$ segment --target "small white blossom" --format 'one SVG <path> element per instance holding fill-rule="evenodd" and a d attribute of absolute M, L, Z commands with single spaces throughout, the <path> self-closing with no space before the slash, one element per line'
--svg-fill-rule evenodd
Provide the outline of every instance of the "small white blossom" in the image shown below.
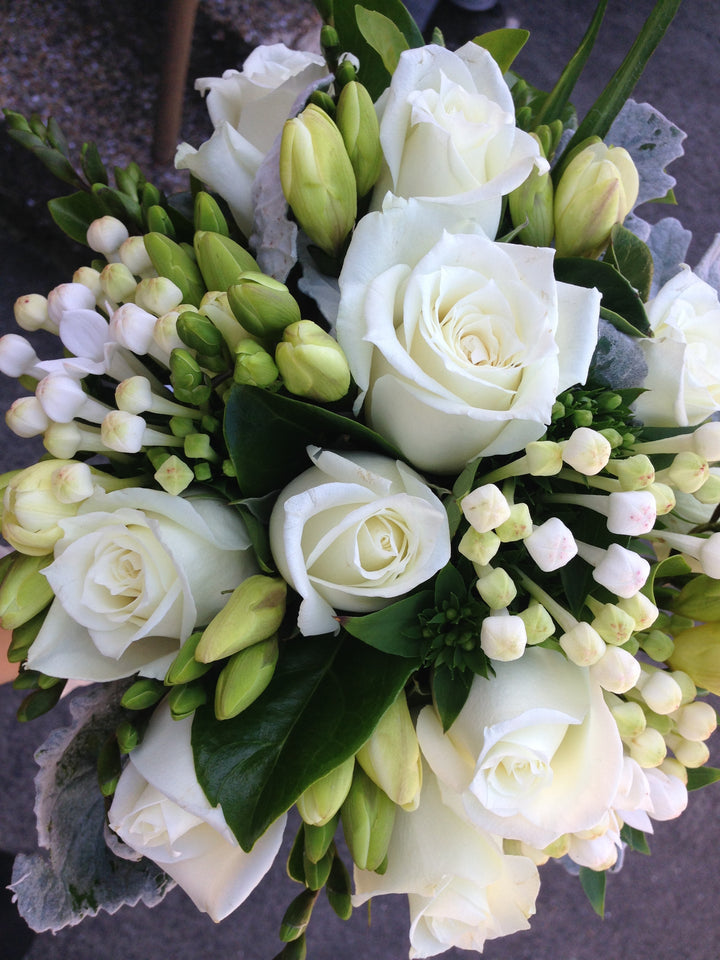
<path fill-rule="evenodd" d="M 464 497 L 460 505 L 464 515 L 473 528 L 479 533 L 492 531 L 510 517 L 511 511 L 510 505 L 498 487 L 493 484 L 486 484 L 477 488 Z"/>
<path fill-rule="evenodd" d="M 108 261 L 118 260 L 117 252 L 122 244 L 128 239 L 129 233 L 124 224 L 116 218 L 111 216 L 105 216 L 91 222 L 87 231 L 86 238 L 88 246 L 93 250 L 103 254 Z"/>
<path fill-rule="evenodd" d="M 527 636 L 524 622 L 520 617 L 501 612 L 487 617 L 482 621 L 480 642 L 482 650 L 490 659 L 505 662 L 519 659 L 523 654 L 527 640 Z"/>
<path fill-rule="evenodd" d="M 567 464 L 582 474 L 591 476 L 600 472 L 607 465 L 612 449 L 610 443 L 601 433 L 586 427 L 580 427 L 575 430 L 563 446 L 562 457 Z"/>
<path fill-rule="evenodd" d="M 524 544 L 532 558 L 541 570 L 548 572 L 558 569 L 570 561 L 578 552 L 576 543 L 571 531 L 558 517 L 552 517 L 540 525 L 534 528 L 532 533 L 524 539 Z"/>

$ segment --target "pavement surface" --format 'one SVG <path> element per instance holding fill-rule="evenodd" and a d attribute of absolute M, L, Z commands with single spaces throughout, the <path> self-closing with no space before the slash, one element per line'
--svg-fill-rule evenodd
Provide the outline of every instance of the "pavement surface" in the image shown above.
<path fill-rule="evenodd" d="M 128 0 L 122 5 L 107 5 L 99 0 L 0 0 L 0 105 L 57 116 L 74 145 L 95 138 L 106 161 L 123 163 L 136 158 L 154 179 L 162 176 L 149 160 L 164 5 Z M 609 878 L 605 921 L 594 916 L 576 880 L 554 863 L 543 868 L 541 892 L 531 930 L 488 944 L 483 956 L 493 960 L 716 960 L 720 954 L 720 873 L 717 866 L 720 843 L 720 787 L 692 794 L 688 811 L 677 821 L 657 825 L 650 858 L 630 853 L 621 872 Z M 179 889 L 153 911 L 140 907 L 91 919 L 56 936 L 38 934 L 29 945 L 26 960 L 198 960 L 269 960 L 279 952 L 278 920 L 298 888 L 286 878 L 282 853 L 272 872 L 240 909 L 219 926 L 198 913 Z M 685 0 L 663 44 L 638 84 L 635 99 L 648 100 L 688 133 L 685 155 L 669 171 L 678 179 L 678 207 L 640 211 L 648 219 L 674 214 L 695 234 L 688 259 L 694 266 L 720 227 L 720 194 L 717 153 L 720 16 L 716 0 Z M 12 303 L 21 293 L 46 292 L 88 259 L 86 252 L 62 239 L 44 209 L 44 201 L 59 192 L 40 167 L 10 143 L 0 124 L 0 333 L 13 331 Z M 297 40 L 313 30 L 313 11 L 308 3 L 216 1 L 200 4 L 188 81 L 182 137 L 197 146 L 210 130 L 203 105 L 192 89 L 192 77 L 214 75 L 241 63 L 252 44 L 269 39 Z M 440 25 L 450 46 L 511 21 L 532 30 L 532 39 L 518 59 L 516 68 L 538 86 L 548 88 L 580 40 L 594 7 L 592 0 L 507 0 L 486 13 L 467 13 L 443 1 L 429 16 L 429 25 Z M 57 713 L 19 728 L 12 718 L 21 695 L 1 687 L 0 691 L 0 850 L 31 851 L 35 847 L 31 753 L 60 721 Z M 333 960 L 342 955 L 398 960 L 408 954 L 406 899 L 384 897 L 373 902 L 371 925 L 363 908 L 343 925 L 321 899 L 309 930 L 310 960 Z M 583 113 L 620 63 L 652 5 L 651 0 L 610 0 L 601 38 L 573 99 Z M 19 959 L 28 945 L 13 923 L 12 908 L 0 906 L 0 960 Z M 0 470 L 30 463 L 42 450 L 5 432 L 0 435 Z M 0 405 L 4 410 L 14 397 L 14 381 L 0 383 Z M 471 956 L 463 951 L 448 951 L 448 960 Z M 176 174 L 162 174 L 169 186 L 179 182 Z"/>

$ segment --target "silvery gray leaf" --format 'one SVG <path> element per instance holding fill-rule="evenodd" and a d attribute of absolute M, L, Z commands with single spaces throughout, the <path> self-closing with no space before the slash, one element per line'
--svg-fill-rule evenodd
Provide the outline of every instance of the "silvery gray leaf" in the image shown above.
<path fill-rule="evenodd" d="M 680 221 L 672 217 L 667 217 L 652 225 L 634 215 L 630 215 L 625 221 L 624 226 L 647 243 L 653 257 L 654 267 L 653 279 L 650 294 L 651 298 L 655 296 L 660 288 L 680 271 L 682 264 L 686 262 L 687 253 L 692 236 L 691 231 L 685 229 Z"/>
<path fill-rule="evenodd" d="M 709 284 L 720 294 L 720 233 L 715 236 L 713 242 L 704 255 L 694 271 L 700 278 Z"/>
<path fill-rule="evenodd" d="M 106 846 L 104 835 L 106 822 L 105 803 L 97 784 L 97 755 L 99 747 L 115 728 L 121 717 L 119 700 L 126 683 L 116 684 L 96 685 L 76 696 L 71 704 L 71 725 L 54 731 L 35 755 L 41 771 L 36 776 L 36 813 L 39 843 L 47 852 L 18 856 L 15 861 L 11 887 L 16 897 L 19 913 L 33 930 L 56 932 L 102 910 L 112 914 L 125 904 L 134 905 L 141 901 L 151 908 L 176 884 L 147 858 L 137 862 L 118 858 Z"/>
<path fill-rule="evenodd" d="M 640 181 L 639 192 L 636 206 L 653 199 L 663 199 L 676 184 L 676 180 L 665 172 L 667 165 L 684 154 L 682 142 L 687 135 L 648 103 L 639 104 L 633 100 L 628 100 L 614 121 L 605 139 L 606 144 L 623 147 L 629 152 L 638 170 Z"/>
<path fill-rule="evenodd" d="M 641 385 L 647 374 L 647 366 L 636 338 L 630 336 L 618 330 L 609 322 L 601 318 L 599 325 L 597 345 L 591 362 L 591 373 L 593 380 L 603 385 L 617 389 L 633 388 Z"/>
<path fill-rule="evenodd" d="M 336 278 L 320 273 L 308 251 L 308 243 L 307 238 L 301 235 L 298 245 L 298 253 L 303 272 L 302 276 L 298 282 L 298 286 L 302 292 L 314 299 L 329 325 L 331 331 L 334 335 L 340 298 L 339 284 Z"/>

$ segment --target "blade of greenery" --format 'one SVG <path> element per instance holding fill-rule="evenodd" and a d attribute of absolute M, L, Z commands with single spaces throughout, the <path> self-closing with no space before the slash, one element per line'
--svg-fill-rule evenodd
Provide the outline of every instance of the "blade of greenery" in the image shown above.
<path fill-rule="evenodd" d="M 638 237 L 619 223 L 612 228 L 610 243 L 603 259 L 610 264 L 634 287 L 643 303 L 648 301 L 652 282 L 654 267 L 652 255 L 648 246 Z"/>
<path fill-rule="evenodd" d="M 682 589 L 677 597 L 672 601 L 671 608 L 675 613 L 697 620 L 708 621 L 720 621 L 720 581 L 711 578 L 706 575 L 696 575 Z"/>
<path fill-rule="evenodd" d="M 81 150 L 81 163 L 83 171 L 89 183 L 101 183 L 107 185 L 109 180 L 107 171 L 102 161 L 96 145 L 93 142 L 83 143 Z"/>
<path fill-rule="evenodd" d="M 667 578 L 671 578 L 679 576 L 684 576 L 692 571 L 686 560 L 681 555 L 672 555 L 659 562 L 652 564 L 650 573 L 641 592 L 645 595 L 653 602 L 655 602 L 655 583 Z"/>
<path fill-rule="evenodd" d="M 646 65 L 676 14 L 683 0 L 658 0 L 654 8 L 621 65 L 581 123 L 564 151 L 553 172 L 555 183 L 561 175 L 567 162 L 566 157 L 582 141 L 594 135 L 604 138 L 618 113 L 631 94 Z"/>
<path fill-rule="evenodd" d="M 699 768 L 687 769 L 688 776 L 687 789 L 690 791 L 696 790 L 716 782 L 720 781 L 720 769 L 708 766 L 704 766 Z"/>
<path fill-rule="evenodd" d="M 519 29 L 502 28 L 479 35 L 474 38 L 473 42 L 487 50 L 492 56 L 503 74 L 508 71 L 520 51 L 526 43 L 530 35 L 529 30 Z"/>
<path fill-rule="evenodd" d="M 397 66 L 401 53 L 410 48 L 406 38 L 392 20 L 379 12 L 357 5 L 356 14 L 358 27 L 364 39 L 380 56 L 387 73 L 392 74 Z"/>
<path fill-rule="evenodd" d="M 391 655 L 422 659 L 427 645 L 421 638 L 418 629 L 418 617 L 422 611 L 433 605 L 433 592 L 426 590 L 399 601 L 383 609 L 364 616 L 343 618 L 342 624 L 346 631 L 366 644 Z M 414 636 L 409 632 L 415 630 Z"/>
<path fill-rule="evenodd" d="M 555 259 L 554 266 L 555 276 L 557 280 L 590 288 L 595 287 L 602 293 L 602 307 L 621 318 L 629 326 L 622 331 L 635 336 L 651 336 L 648 319 L 642 302 L 633 286 L 609 263 L 577 257 Z M 613 317 L 608 317 L 613 323 Z"/>
<path fill-rule="evenodd" d="M 58 179 L 74 187 L 84 187 L 83 181 L 78 176 L 72 165 L 63 154 L 53 147 L 46 145 L 34 132 L 17 129 L 8 129 L 10 137 L 37 157 L 50 173 Z"/>
<path fill-rule="evenodd" d="M 592 870 L 586 867 L 580 867 L 579 878 L 583 889 L 591 905 L 597 914 L 602 918 L 604 915 L 606 887 L 606 873 Z"/>
<path fill-rule="evenodd" d="M 72 239 L 86 246 L 87 229 L 93 220 L 104 215 L 106 211 L 100 201 L 94 195 L 84 192 L 78 192 L 67 196 L 53 199 L 48 202 L 48 208 L 55 223 Z"/>
<path fill-rule="evenodd" d="M 262 571 L 266 573 L 273 573 L 276 569 L 270 546 L 267 524 L 260 521 L 246 504 L 238 502 L 237 507 L 244 521 L 252 547 Z"/>
<path fill-rule="evenodd" d="M 59 125 L 53 117 L 49 117 L 46 126 L 46 134 L 49 145 L 56 149 L 64 156 L 69 158 L 69 147 L 68 142 Z"/>
<path fill-rule="evenodd" d="M 270 685 L 248 709 L 232 720 L 217 721 L 211 705 L 197 710 L 191 731 L 196 771 L 202 787 L 213 806 L 220 802 L 226 820 L 245 850 L 250 850 L 258 838 L 312 784 L 357 751 L 370 736 L 380 718 L 392 704 L 418 664 L 416 660 L 388 656 L 350 637 L 303 637 L 285 644 Z"/>
<path fill-rule="evenodd" d="M 238 484 L 244 496 L 263 496 L 282 487 L 310 465 L 306 450 L 308 444 L 338 447 L 350 441 L 354 450 L 375 450 L 396 458 L 400 455 L 376 433 L 357 422 L 321 407 L 245 385 L 234 385 L 226 403 L 224 429 L 227 446 L 236 472 Z M 271 445 L 267 442 L 270 436 L 274 439 Z"/>
<path fill-rule="evenodd" d="M 92 184 L 91 193 L 97 197 L 110 214 L 123 222 L 133 232 L 142 233 L 142 212 L 139 202 L 120 190 L 107 186 L 102 183 Z"/>
<path fill-rule="evenodd" d="M 569 101 L 571 94 L 593 48 L 606 10 L 607 0 L 600 0 L 589 26 L 578 48 L 566 66 L 557 82 L 535 115 L 533 124 L 534 128 L 544 123 L 549 123 L 561 116 Z"/>
<path fill-rule="evenodd" d="M 651 853 L 647 838 L 647 834 L 642 831 L 624 824 L 621 830 L 621 838 L 632 850 L 644 855 L 648 855 Z"/>
<path fill-rule="evenodd" d="M 471 490 L 481 461 L 479 457 L 467 464 L 457 478 L 453 486 L 451 495 L 445 498 L 444 504 L 448 517 L 451 536 L 456 533 L 462 517 L 462 513 L 459 503 Z"/>
<path fill-rule="evenodd" d="M 441 665 L 433 670 L 432 685 L 434 703 L 441 719 L 444 733 L 450 728 L 462 709 L 468 697 L 474 675 L 468 670 L 460 670 L 452 671 L 445 665 Z"/>

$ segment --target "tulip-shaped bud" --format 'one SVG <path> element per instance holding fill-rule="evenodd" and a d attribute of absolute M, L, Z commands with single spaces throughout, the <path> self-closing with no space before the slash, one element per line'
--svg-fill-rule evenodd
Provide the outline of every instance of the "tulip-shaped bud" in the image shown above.
<path fill-rule="evenodd" d="M 352 782 L 355 763 L 355 759 L 352 755 L 344 761 L 337 767 L 306 789 L 296 802 L 297 809 L 304 822 L 317 827 L 321 827 L 329 823 L 335 816 L 340 809 L 348 794 Z"/>
<path fill-rule="evenodd" d="M 515 660 L 520 658 L 524 652 L 527 641 L 527 635 L 524 621 L 521 617 L 504 613 L 493 613 L 482 621 L 480 637 L 480 645 L 487 658 L 504 662 Z"/>
<path fill-rule="evenodd" d="M 593 679 L 605 690 L 619 695 L 625 693 L 635 686 L 640 673 L 640 665 L 637 659 L 622 647 L 612 646 L 607 646 L 604 653 L 597 662 L 590 667 L 590 673 Z"/>
<path fill-rule="evenodd" d="M 363 197 L 370 191 L 379 177 L 382 159 L 382 152 L 379 135 L 379 125 L 374 104 L 366 88 L 355 80 L 351 80 L 342 89 L 338 101 L 336 115 L 336 122 L 341 134 L 355 175 L 358 196 Z"/>
<path fill-rule="evenodd" d="M 156 277 L 143 278 L 139 283 L 135 291 L 134 301 L 138 307 L 142 308 L 156 317 L 160 317 L 177 308 L 182 304 L 183 296 L 181 289 L 169 277 Z"/>
<path fill-rule="evenodd" d="M 136 681 L 126 690 L 121 699 L 121 706 L 131 710 L 144 710 L 155 705 L 164 697 L 167 691 L 165 686 L 160 681 L 150 678 L 141 678 Z"/>
<path fill-rule="evenodd" d="M 707 460 L 692 451 L 684 451 L 676 455 L 670 467 L 656 474 L 656 479 L 661 482 L 667 482 L 673 487 L 685 493 L 693 493 L 701 488 L 709 476 L 709 466 Z"/>
<path fill-rule="evenodd" d="M 157 468 L 153 478 L 167 493 L 176 496 L 183 492 L 195 479 L 194 471 L 186 463 L 176 456 L 170 456 Z"/>
<path fill-rule="evenodd" d="M 588 623 L 579 620 L 574 627 L 560 636 L 559 643 L 569 660 L 579 666 L 590 666 L 597 663 L 605 653 L 606 645 L 599 633 Z"/>
<path fill-rule="evenodd" d="M 121 263 L 135 276 L 143 279 L 156 276 L 156 272 L 145 246 L 144 237 L 140 236 L 131 236 L 121 244 L 118 250 L 118 255 Z"/>
<path fill-rule="evenodd" d="M 554 191 L 551 175 L 548 169 L 542 171 L 533 164 L 530 174 L 522 184 L 510 193 L 508 198 L 511 217 L 514 227 L 520 228 L 519 236 L 524 244 L 539 247 L 550 247 L 554 234 Z M 537 135 L 531 134 L 539 142 Z"/>
<path fill-rule="evenodd" d="M 567 464 L 583 475 L 592 476 L 600 472 L 608 463 L 612 450 L 611 446 L 607 439 L 600 433 L 587 427 L 579 427 L 573 432 L 568 440 L 563 444 L 562 457 Z"/>
<path fill-rule="evenodd" d="M 19 327 L 29 332 L 41 329 L 45 329 L 57 334 L 57 325 L 50 321 L 48 313 L 48 299 L 39 294 L 29 294 L 19 297 L 14 303 L 14 318 Z"/>
<path fill-rule="evenodd" d="M 541 570 L 548 572 L 561 568 L 577 555 L 578 549 L 572 533 L 568 527 L 557 517 L 552 517 L 542 524 L 534 528 L 532 532 L 523 542 L 525 547 L 532 558 Z"/>
<path fill-rule="evenodd" d="M 197 312 L 186 311 L 178 316 L 176 328 L 179 336 L 184 343 L 204 358 L 223 358 L 227 353 L 226 345 L 221 333 L 208 318 Z"/>
<path fill-rule="evenodd" d="M 462 537 L 458 547 L 459 552 L 468 559 L 475 563 L 485 566 L 491 561 L 498 551 L 501 542 L 498 536 L 492 531 L 480 533 L 471 526 Z"/>
<path fill-rule="evenodd" d="M 232 285 L 238 282 L 241 276 L 247 272 L 260 272 L 260 268 L 251 254 L 235 241 L 219 233 L 208 231 L 196 231 L 194 238 L 194 249 L 203 278 L 208 290 L 225 291 Z"/>
<path fill-rule="evenodd" d="M 577 541 L 579 556 L 593 566 L 593 579 L 621 598 L 633 597 L 644 585 L 650 573 L 650 565 L 644 558 L 616 543 L 611 544 L 606 550 Z"/>
<path fill-rule="evenodd" d="M 194 215 L 193 224 L 196 231 L 208 231 L 227 236 L 229 232 L 227 222 L 216 200 L 207 191 L 197 191 L 194 202 Z"/>
<path fill-rule="evenodd" d="M 134 296 L 137 286 L 137 282 L 131 271 L 122 262 L 115 262 L 107 265 L 100 273 L 100 281 L 103 298 L 115 303 L 120 303 L 134 300 Z"/>
<path fill-rule="evenodd" d="M 617 725 L 619 734 L 623 740 L 631 740 L 640 735 L 645 729 L 647 725 L 646 715 L 639 703 L 632 701 L 625 701 L 616 696 L 608 702 L 612 715 Z"/>
<path fill-rule="evenodd" d="M 494 530 L 511 516 L 511 507 L 506 498 L 498 487 L 494 484 L 486 484 L 477 488 L 463 498 L 460 504 L 463 514 L 470 524 L 472 529 L 481 534 Z"/>
<path fill-rule="evenodd" d="M 109 262 L 117 261 L 119 248 L 129 238 L 129 232 L 123 223 L 115 217 L 105 216 L 92 221 L 88 228 L 86 236 L 87 244 L 92 250 L 103 254 Z"/>
<path fill-rule="evenodd" d="M 280 175 L 283 192 L 299 224 L 312 241 L 332 257 L 338 255 L 347 236 L 353 226 L 357 212 L 355 175 L 340 132 L 335 124 L 325 112 L 311 103 L 296 119 L 287 121 L 283 131 L 280 156 Z"/>
<path fill-rule="evenodd" d="M 4 629 L 13 630 L 32 619 L 49 604 L 53 597 L 53 592 L 46 578 L 41 571 L 50 563 L 52 558 L 47 556 L 30 556 L 18 553 L 13 560 L 0 585 L 0 624 Z"/>
<path fill-rule="evenodd" d="M 204 375 L 199 365 L 192 355 L 185 349 L 177 348 L 172 350 L 169 360 L 170 366 L 170 381 L 175 395 L 179 401 L 199 406 L 207 402 L 213 389 L 205 381 Z"/>
<path fill-rule="evenodd" d="M 196 651 L 196 658 L 202 662 L 208 663 L 231 655 L 268 638 L 277 632 L 284 616 L 287 586 L 282 579 L 259 574 L 245 579 L 234 591 L 223 609 L 215 616 L 206 629 Z"/>
<path fill-rule="evenodd" d="M 501 609 L 508 606 L 517 595 L 517 589 L 512 579 L 504 569 L 487 567 L 479 577 L 476 583 L 476 588 L 481 597 L 491 610 Z"/>
<path fill-rule="evenodd" d="M 339 812 L 323 825 L 316 825 L 305 822 L 302 828 L 304 840 L 304 850 L 305 864 L 308 860 L 312 863 L 317 864 L 324 858 L 330 849 L 339 821 Z M 330 852 L 335 856 L 335 849 Z M 350 784 L 348 779 L 348 790 Z"/>
<path fill-rule="evenodd" d="M 670 672 L 652 667 L 645 667 L 641 672 L 636 685 L 640 692 L 643 699 L 650 709 L 659 715 L 664 716 L 672 713 L 680 707 L 682 699 L 682 691 Z"/>
<path fill-rule="evenodd" d="M 527 538 L 532 533 L 533 525 L 528 506 L 524 502 L 511 505 L 509 517 L 495 528 L 495 532 L 502 542 L 513 542 Z"/>
<path fill-rule="evenodd" d="M 518 614 L 525 624 L 527 640 L 527 645 L 539 644 L 555 634 L 555 626 L 551 616 L 543 605 L 534 601 L 527 608 Z"/>
<path fill-rule="evenodd" d="M 42 435 L 49 426 L 50 421 L 36 397 L 22 397 L 15 400 L 5 414 L 5 421 L 9 429 L 18 436 L 25 438 L 29 438 Z"/>
<path fill-rule="evenodd" d="M 349 793 L 341 808 L 342 821 L 345 838 L 353 859 L 358 868 L 364 870 L 377 870 L 382 864 L 387 854 L 395 818 L 397 807 L 393 802 L 364 772 L 360 766 L 356 765 Z"/>
<path fill-rule="evenodd" d="M 78 283 L 63 283 L 49 292 L 47 304 L 49 320 L 57 331 L 63 315 L 66 311 L 83 309 L 94 310 L 96 304 L 94 293 L 82 284 Z"/>
<path fill-rule="evenodd" d="M 698 687 L 706 689 L 720 696 L 720 625 L 716 623 L 706 623 L 685 630 L 674 637 L 675 648 L 669 663 L 677 680 L 677 670 L 687 674 Z"/>
<path fill-rule="evenodd" d="M 709 703 L 702 701 L 694 701 L 680 707 L 673 715 L 677 732 L 684 740 L 695 741 L 706 741 L 716 729 L 718 721 L 716 711 Z"/>
<path fill-rule="evenodd" d="M 657 606 L 647 597 L 643 594 L 639 592 L 628 598 L 623 598 L 618 601 L 618 607 L 622 610 L 630 615 L 635 621 L 635 630 L 640 631 L 647 630 L 657 619 L 659 612 Z"/>
<path fill-rule="evenodd" d="M 626 742 L 630 756 L 634 760 L 642 767 L 647 769 L 658 767 L 666 757 L 667 749 L 665 740 L 659 731 L 648 725 L 641 733 Z"/>
<path fill-rule="evenodd" d="M 184 642 L 179 652 L 168 669 L 165 678 L 165 685 L 174 686 L 191 682 L 198 679 L 211 669 L 211 665 L 201 663 L 195 659 L 195 652 L 202 636 L 202 631 L 196 631 Z"/>
<path fill-rule="evenodd" d="M 219 674 L 215 691 L 215 715 L 218 720 L 226 720 L 236 716 L 256 700 L 269 684 L 274 672 L 279 652 L 277 637 L 274 635 L 232 655 Z"/>
<path fill-rule="evenodd" d="M 201 706 L 207 701 L 207 691 L 200 681 L 172 687 L 168 695 L 167 700 L 171 715 L 174 720 L 181 720 L 191 716 Z"/>
<path fill-rule="evenodd" d="M 606 643 L 621 646 L 629 640 L 636 628 L 634 619 L 617 605 L 612 603 L 598 604 L 593 603 L 591 607 L 595 616 L 591 625 Z"/>
<path fill-rule="evenodd" d="M 253 340 L 247 339 L 239 342 L 235 349 L 235 362 L 233 378 L 236 383 L 250 385 L 265 388 L 275 383 L 279 375 L 279 371 L 272 357 L 260 344 Z"/>
<path fill-rule="evenodd" d="M 275 360 L 287 390 L 293 394 L 322 402 L 335 402 L 346 395 L 350 386 L 350 372 L 347 360 L 342 349 L 333 337 L 312 321 L 302 320 L 287 327 L 283 333 L 283 339 L 276 347 Z"/>
<path fill-rule="evenodd" d="M 405 694 L 402 690 L 394 703 L 382 716 L 370 738 L 358 752 L 356 759 L 370 779 L 386 793 L 394 803 L 409 811 L 416 809 L 419 803 L 422 773 L 419 745 L 407 704 Z"/>
<path fill-rule="evenodd" d="M 638 195 L 639 181 L 637 170 L 628 152 L 624 148 L 608 147 L 599 140 L 588 143 L 575 154 L 563 172 L 556 189 L 554 206 L 556 247 L 560 257 L 580 256 L 594 258 L 602 252 L 607 244 L 613 225 L 622 223 L 635 204 Z"/>
<path fill-rule="evenodd" d="M 147 252 L 158 275 L 169 279 L 180 289 L 182 302 L 197 306 L 206 290 L 205 282 L 196 262 L 184 248 L 160 232 L 152 232 L 143 237 Z"/>
<path fill-rule="evenodd" d="M 238 282 L 229 287 L 227 293 L 229 306 L 237 320 L 248 333 L 263 339 L 279 340 L 286 327 L 301 320 L 300 308 L 286 285 L 264 274 L 247 272 L 240 277 Z"/>

